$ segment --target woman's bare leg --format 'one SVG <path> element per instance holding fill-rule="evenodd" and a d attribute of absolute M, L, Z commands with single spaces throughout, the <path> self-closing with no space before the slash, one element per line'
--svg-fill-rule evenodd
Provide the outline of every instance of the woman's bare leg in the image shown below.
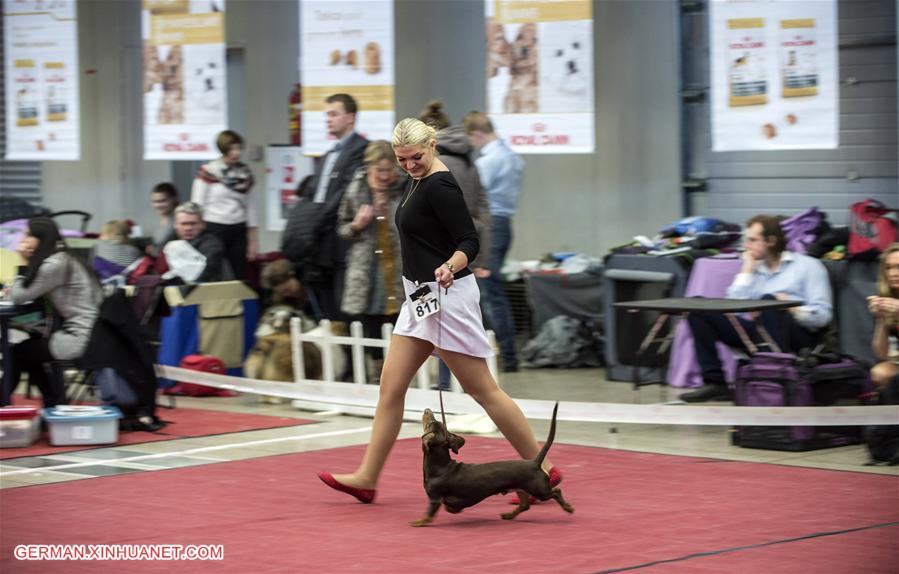
<path fill-rule="evenodd" d="M 540 448 L 526 419 L 518 406 L 497 384 L 489 370 L 485 359 L 445 350 L 438 350 L 440 356 L 456 376 L 463 388 L 477 403 L 481 405 L 499 429 L 523 459 L 533 459 L 538 453 Z M 554 466 L 545 459 L 542 466 L 547 472 Z"/>
<path fill-rule="evenodd" d="M 433 350 L 431 343 L 423 340 L 394 334 L 383 367 L 380 382 L 380 394 L 374 418 L 371 438 L 359 467 L 352 474 L 340 475 L 333 475 L 336 480 L 344 485 L 357 488 L 372 489 L 376 487 L 378 479 L 391 449 L 397 438 L 402 423 L 405 396 L 412 379 L 417 371 Z"/>

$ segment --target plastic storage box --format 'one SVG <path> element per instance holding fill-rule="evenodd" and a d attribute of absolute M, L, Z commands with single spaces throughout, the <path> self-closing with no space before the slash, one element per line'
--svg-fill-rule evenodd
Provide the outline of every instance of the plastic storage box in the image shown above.
<path fill-rule="evenodd" d="M 35 407 L 19 407 L 13 406 L 0 408 L 0 448 L 27 447 L 36 441 L 40 433 L 40 416 L 39 409 Z"/>
<path fill-rule="evenodd" d="M 58 406 L 54 408 L 45 410 L 43 415 L 49 426 L 49 442 L 53 446 L 107 444 L 118 442 L 118 421 L 122 415 L 118 408 L 110 406 Z"/>

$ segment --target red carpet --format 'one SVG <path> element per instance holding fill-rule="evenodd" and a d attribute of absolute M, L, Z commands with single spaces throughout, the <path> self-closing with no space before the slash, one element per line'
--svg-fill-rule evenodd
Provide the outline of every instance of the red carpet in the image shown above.
<path fill-rule="evenodd" d="M 158 416 L 170 424 L 157 433 L 139 432 L 120 432 L 116 445 L 50 446 L 46 432 L 36 443 L 29 447 L 0 449 L 0 460 L 22 457 L 56 454 L 72 451 L 143 443 L 238 432 L 276 428 L 308 424 L 316 421 L 284 417 L 226 412 L 200 409 L 183 408 L 167 409 L 161 408 L 157 410 Z M 17 405 L 28 404 L 26 399 L 16 401 Z"/>
<path fill-rule="evenodd" d="M 118 572 L 332 573 L 467 572 L 581 573 L 625 571 L 660 573 L 895 573 L 899 558 L 899 515 L 897 477 L 638 453 L 556 444 L 549 454 L 565 473 L 562 490 L 577 512 L 569 516 L 554 503 L 539 504 L 509 523 L 498 516 L 510 507 L 498 496 L 454 516 L 441 510 L 432 526 L 414 529 L 406 524 L 424 512 L 426 501 L 421 482 L 421 454 L 418 440 L 399 441 L 386 468 L 376 502 L 365 506 L 325 487 L 314 475 L 317 470 L 343 471 L 355 466 L 363 447 L 353 447 L 0 491 L 0 571 L 45 573 Z M 223 544 L 223 562 L 17 562 L 12 554 L 18 544 Z M 473 437 L 461 452 L 463 460 L 475 462 L 512 457 L 512 451 L 503 440 Z M 859 528 L 856 532 L 789 540 Z"/>

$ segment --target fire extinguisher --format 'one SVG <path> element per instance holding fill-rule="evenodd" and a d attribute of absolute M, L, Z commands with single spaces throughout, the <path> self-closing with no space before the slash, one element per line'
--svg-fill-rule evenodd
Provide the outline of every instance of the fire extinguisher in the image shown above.
<path fill-rule="evenodd" d="M 302 144 L 301 130 L 302 118 L 302 97 L 301 84 L 295 84 L 289 98 L 289 132 L 290 144 L 298 146 Z"/>

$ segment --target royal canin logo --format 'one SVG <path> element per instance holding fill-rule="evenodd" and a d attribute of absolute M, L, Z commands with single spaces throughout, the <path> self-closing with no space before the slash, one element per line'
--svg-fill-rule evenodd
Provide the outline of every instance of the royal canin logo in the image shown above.
<path fill-rule="evenodd" d="M 163 150 L 167 152 L 206 152 L 210 151 L 209 145 L 205 143 L 188 143 L 182 144 L 180 143 L 171 142 L 162 144 Z"/>
<path fill-rule="evenodd" d="M 509 136 L 509 140 L 512 145 L 529 146 L 554 145 L 570 145 L 570 136 L 566 134 L 517 134 Z"/>

